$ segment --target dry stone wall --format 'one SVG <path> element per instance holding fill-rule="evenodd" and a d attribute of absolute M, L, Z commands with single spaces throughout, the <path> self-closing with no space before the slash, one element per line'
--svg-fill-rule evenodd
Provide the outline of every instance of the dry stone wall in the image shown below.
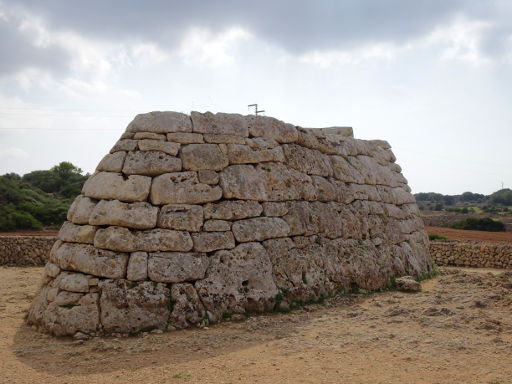
<path fill-rule="evenodd" d="M 48 256 L 53 245 L 56 240 L 56 237 L 28 236 L 0 236 L 0 265 L 16 265 L 21 266 L 44 265 L 48 260 Z"/>
<path fill-rule="evenodd" d="M 56 335 L 134 333 L 144 330 L 185 328 L 217 321 L 227 314 L 240 314 L 273 310 L 277 306 L 288 307 L 295 301 L 315 300 L 341 289 L 357 287 L 369 289 L 384 288 L 392 276 L 427 274 L 432 267 L 427 238 L 414 198 L 387 142 L 378 140 L 368 141 L 354 139 L 351 128 L 304 129 L 269 117 L 202 113 L 153 112 L 136 116 L 120 139 L 103 159 L 72 205 L 46 266 L 44 284 L 30 310 L 28 321 Z"/>
<path fill-rule="evenodd" d="M 512 244 L 503 242 L 499 243 L 487 242 L 463 241 L 441 240 L 443 241 L 430 241 L 430 251 L 432 258 L 437 265 L 444 266 L 484 267 L 487 268 L 499 268 L 512 269 Z"/>

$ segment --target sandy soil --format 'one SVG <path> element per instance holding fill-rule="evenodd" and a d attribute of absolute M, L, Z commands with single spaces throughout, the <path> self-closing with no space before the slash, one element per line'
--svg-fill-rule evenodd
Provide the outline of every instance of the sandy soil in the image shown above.
<path fill-rule="evenodd" d="M 148 334 L 125 339 L 99 338 L 83 341 L 56 338 L 41 334 L 24 324 L 23 318 L 36 289 L 43 268 L 0 267 L 0 379 L 4 383 L 291 383 L 512 383 L 512 273 L 497 270 L 441 269 L 441 276 L 422 283 L 423 291 L 415 294 L 389 292 L 339 297 L 330 300 L 325 306 L 313 305 L 289 314 L 270 314 L 252 317 L 243 322 L 228 322 L 202 330 L 198 329 L 160 334 Z"/>
<path fill-rule="evenodd" d="M 462 230 L 449 228 L 445 227 L 425 226 L 425 228 L 428 234 L 436 234 L 444 236 L 448 239 L 453 240 L 469 240 L 478 241 L 501 242 L 512 242 L 512 232 L 494 232 L 482 231 Z"/>
<path fill-rule="evenodd" d="M 19 231 L 4 232 L 0 232 L 0 236 L 57 236 L 58 230 L 35 231 L 22 230 Z"/>

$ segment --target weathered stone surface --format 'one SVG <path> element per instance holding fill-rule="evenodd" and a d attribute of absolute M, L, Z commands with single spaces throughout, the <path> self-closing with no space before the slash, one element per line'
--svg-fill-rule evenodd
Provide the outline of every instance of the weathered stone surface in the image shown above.
<path fill-rule="evenodd" d="M 138 229 L 150 229 L 155 227 L 156 225 L 158 213 L 158 208 L 146 202 L 128 203 L 124 203 L 117 200 L 101 200 L 94 208 L 90 217 L 89 222 L 93 225 L 108 225 L 123 226 Z"/>
<path fill-rule="evenodd" d="M 221 150 L 218 144 L 190 144 L 184 146 L 181 150 L 181 158 L 183 162 L 183 168 L 186 170 L 221 170 L 229 164 L 227 156 Z"/>
<path fill-rule="evenodd" d="M 53 278 L 57 276 L 60 272 L 60 270 L 59 266 L 51 262 L 48 262 L 45 266 L 45 272 L 49 277 Z"/>
<path fill-rule="evenodd" d="M 421 284 L 417 281 L 411 276 L 403 276 L 397 279 L 396 280 L 396 288 L 399 290 L 404 291 L 417 292 L 421 290 Z"/>
<path fill-rule="evenodd" d="M 220 319 L 223 313 L 227 312 L 234 313 L 244 313 L 248 311 L 260 311 L 271 310 L 274 306 L 274 299 L 277 293 L 277 288 L 272 278 L 272 267 L 267 253 L 260 243 L 246 243 L 239 245 L 231 251 L 221 250 L 210 257 L 210 264 L 207 270 L 205 278 L 194 283 L 196 290 L 207 310 L 213 315 L 214 319 Z"/>
<path fill-rule="evenodd" d="M 165 153 L 172 156 L 176 156 L 180 148 L 180 144 L 178 143 L 164 141 L 154 140 L 141 140 L 138 144 L 140 151 L 156 151 Z"/>
<path fill-rule="evenodd" d="M 326 135 L 324 136 L 332 135 L 346 137 L 353 137 L 353 131 L 352 127 L 328 127 L 324 128 L 314 129 L 319 131 Z"/>
<path fill-rule="evenodd" d="M 220 184 L 223 189 L 223 194 L 225 198 L 232 199 L 232 198 L 262 201 L 310 200 L 316 200 L 316 192 L 310 177 L 293 169 L 288 168 L 284 165 L 279 163 L 264 163 L 254 167 L 250 165 L 232 165 L 220 172 Z"/>
<path fill-rule="evenodd" d="M 230 135 L 208 134 L 204 134 L 203 137 L 204 137 L 204 141 L 208 143 L 227 144 L 245 144 L 245 140 L 247 140 L 243 137 Z"/>
<path fill-rule="evenodd" d="M 168 204 L 161 208 L 158 218 L 158 226 L 162 228 L 166 228 L 178 230 L 183 230 L 193 232 L 199 232 L 203 224 L 203 207 L 196 205 Z"/>
<path fill-rule="evenodd" d="M 67 220 L 76 224 L 89 224 L 89 219 L 91 214 L 93 210 L 96 205 L 96 201 L 82 195 L 79 195 L 74 201 L 68 211 L 67 216 Z"/>
<path fill-rule="evenodd" d="M 110 151 L 110 153 L 113 153 L 121 151 L 132 151 L 136 149 L 137 147 L 138 142 L 137 140 L 125 139 L 121 139 L 116 143 Z"/>
<path fill-rule="evenodd" d="M 280 146 L 270 149 L 265 149 L 255 150 L 250 147 L 246 145 L 234 144 L 228 144 L 228 155 L 230 164 L 246 164 L 251 163 L 270 162 L 268 161 L 277 162 L 284 162 L 285 160 L 283 150 Z"/>
<path fill-rule="evenodd" d="M 315 188 L 317 199 L 320 201 L 326 202 L 333 201 L 337 201 L 337 195 L 336 187 L 326 179 L 320 176 L 315 176 L 311 176 L 313 184 Z"/>
<path fill-rule="evenodd" d="M 138 132 L 133 135 L 133 139 L 138 140 L 142 140 L 146 139 L 153 140 L 166 141 L 166 136 L 167 135 L 150 132 Z M 141 142 L 139 142 L 139 149 L 141 150 L 145 150 L 140 147 Z"/>
<path fill-rule="evenodd" d="M 282 146 L 286 159 L 286 163 L 291 167 L 306 174 L 313 175 L 317 175 L 327 177 L 333 175 L 333 170 L 328 156 L 317 150 L 305 148 L 299 145 L 293 144 L 287 144 Z"/>
<path fill-rule="evenodd" d="M 151 253 L 148 262 L 148 277 L 153 281 L 169 283 L 174 283 L 197 280 L 204 278 L 209 262 L 208 257 L 203 253 L 189 253 L 167 252 L 161 252 L 157 253 Z"/>
<path fill-rule="evenodd" d="M 147 281 L 135 283 L 125 280 L 105 280 L 100 283 L 101 295 L 100 301 L 101 315 L 101 321 L 105 333 L 109 334 L 114 333 L 134 333 L 147 330 L 158 329 L 165 330 L 169 316 L 169 301 L 170 293 L 168 288 L 164 284 Z"/>
<path fill-rule="evenodd" d="M 260 216 L 263 210 L 262 206 L 257 201 L 251 201 L 235 200 L 233 201 L 223 201 L 219 203 L 209 203 L 204 206 L 204 218 L 207 219 L 234 220 Z"/>
<path fill-rule="evenodd" d="M 150 132 L 157 133 L 192 132 L 192 124 L 189 116 L 178 112 L 164 112 L 157 111 L 138 115 L 137 115 L 133 121 L 127 126 L 127 131 L 132 132 Z"/>
<path fill-rule="evenodd" d="M 207 112 L 203 114 L 198 112 L 191 112 L 191 117 L 193 125 L 193 132 L 206 134 L 227 135 L 239 136 L 244 137 L 248 137 L 249 134 L 246 121 L 241 115 L 221 113 L 214 114 Z"/>
<path fill-rule="evenodd" d="M 146 150 L 148 151 L 129 152 L 126 158 L 123 169 L 123 173 L 127 175 L 145 175 L 152 176 L 159 175 L 164 173 L 181 171 L 182 164 L 180 159 L 159 151 Z"/>
<path fill-rule="evenodd" d="M 131 231 L 127 228 L 110 226 L 112 227 L 104 228 L 98 230 L 94 239 L 94 247 L 99 248 L 122 252 L 127 252 L 144 251 L 148 252 L 163 251 L 187 251 L 191 250 L 193 245 L 192 240 L 188 232 L 156 228 L 156 229 L 141 231 Z"/>
<path fill-rule="evenodd" d="M 81 225 L 76 225 L 68 221 L 66 221 L 62 226 L 58 234 L 58 238 L 63 241 L 70 242 L 87 243 L 92 244 L 94 241 L 94 237 L 96 230 L 96 226 L 87 225 L 79 226 Z"/>
<path fill-rule="evenodd" d="M 350 183 L 364 184 L 364 178 L 358 170 L 351 165 L 347 160 L 340 156 L 331 156 L 330 158 L 334 175 L 334 177 L 341 181 Z"/>
<path fill-rule="evenodd" d="M 262 204 L 263 208 L 263 212 L 264 216 L 271 217 L 280 217 L 286 215 L 288 212 L 288 208 L 286 203 L 278 202 L 265 202 Z"/>
<path fill-rule="evenodd" d="M 121 151 L 110 154 L 107 154 L 100 162 L 96 169 L 99 173 L 101 171 L 112 172 L 121 172 L 124 162 L 126 156 L 126 152 Z"/>
<path fill-rule="evenodd" d="M 213 220 L 209 220 L 205 221 L 203 228 L 203 231 L 211 232 L 215 232 L 230 231 L 231 229 L 231 222 L 223 220 L 219 220 L 211 219 Z"/>
<path fill-rule="evenodd" d="M 282 237 L 288 236 L 290 232 L 290 229 L 286 221 L 280 218 L 274 217 L 261 217 L 257 218 L 253 218 L 234 222 L 232 228 L 233 234 L 238 242 L 243 242 L 260 241 L 271 238 Z"/>
<path fill-rule="evenodd" d="M 72 292 L 77 292 L 88 293 L 89 289 L 88 277 L 81 273 L 66 272 L 64 271 L 59 274 L 59 276 L 55 279 L 55 283 L 60 289 Z"/>
<path fill-rule="evenodd" d="M 252 136 L 270 138 L 280 143 L 289 143 L 297 141 L 298 137 L 298 133 L 296 129 L 293 125 L 285 123 L 272 117 L 258 116 L 247 116 L 246 119 L 249 127 L 249 131 Z"/>
<path fill-rule="evenodd" d="M 228 232 L 207 232 L 193 233 L 192 236 L 194 247 L 194 251 L 199 252 L 211 252 L 216 250 L 225 249 L 230 249 L 235 247 L 235 240 L 232 232 L 226 231 Z"/>
<path fill-rule="evenodd" d="M 344 236 L 349 237 L 352 235 L 351 226 L 355 224 L 353 216 L 349 210 L 340 205 L 315 202 L 290 202 L 288 205 L 288 213 L 282 218 L 288 223 L 290 231 L 290 235 L 304 235 L 308 236 L 313 235 L 322 234 L 330 238 L 335 238 Z M 341 215 L 337 212 L 341 209 Z"/>
<path fill-rule="evenodd" d="M 202 134 L 194 133 L 184 133 L 180 132 L 178 133 L 168 133 L 167 136 L 167 140 L 170 142 L 174 142 L 184 144 L 203 143 L 204 141 L 203 136 Z"/>
<path fill-rule="evenodd" d="M 174 303 L 173 311 L 170 316 L 170 324 L 177 328 L 187 328 L 191 326 L 203 326 L 208 324 L 206 317 L 206 311 L 193 285 L 189 283 L 178 283 L 171 286 L 171 299 Z"/>
<path fill-rule="evenodd" d="M 199 182 L 196 172 L 182 172 L 178 173 L 169 173 L 158 176 L 153 179 L 150 195 L 151 202 L 154 204 L 196 204 L 209 202 L 219 200 L 222 196 L 222 189 L 217 186 L 213 187 Z"/>
<path fill-rule="evenodd" d="M 141 281 L 146 279 L 148 275 L 148 254 L 145 252 L 133 252 L 130 256 L 127 269 L 127 279 L 133 281 Z"/>
<path fill-rule="evenodd" d="M 71 292 L 67 291 L 62 291 L 58 292 L 53 300 L 48 300 L 54 302 L 56 305 L 61 306 L 65 306 L 76 305 L 77 303 L 83 295 L 82 293 Z"/>
<path fill-rule="evenodd" d="M 151 184 L 151 178 L 146 176 L 133 175 L 125 179 L 122 174 L 106 172 L 100 172 L 91 176 L 85 183 L 82 191 L 85 196 L 98 199 L 116 199 L 129 202 L 140 201 L 144 201 L 148 196 Z"/>
<path fill-rule="evenodd" d="M 125 274 L 128 258 L 127 254 L 98 249 L 91 245 L 86 244 L 68 243 L 62 243 L 56 251 L 56 257 L 59 263 L 60 269 L 77 271 L 102 277 L 111 278 L 123 278 Z"/>
<path fill-rule="evenodd" d="M 198 178 L 200 183 L 214 185 L 218 184 L 219 180 L 219 174 L 216 172 L 212 170 L 199 170 L 198 173 Z"/>

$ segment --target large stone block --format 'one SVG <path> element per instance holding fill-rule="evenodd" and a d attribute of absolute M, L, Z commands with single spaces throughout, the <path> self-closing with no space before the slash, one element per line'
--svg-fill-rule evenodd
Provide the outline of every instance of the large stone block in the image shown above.
<path fill-rule="evenodd" d="M 192 240 L 188 232 L 156 228 L 156 229 L 141 231 L 132 231 L 123 227 L 112 227 L 104 228 L 98 230 L 94 239 L 94 246 L 98 248 L 106 249 L 123 252 L 127 252 L 144 251 L 148 252 L 163 251 L 187 251 L 191 250 L 193 245 Z"/>
<path fill-rule="evenodd" d="M 73 292 L 85 293 L 89 292 L 89 278 L 85 274 L 79 273 L 67 272 L 63 271 L 58 275 L 53 284 L 62 290 Z"/>
<path fill-rule="evenodd" d="M 180 159 L 159 151 L 151 151 L 146 151 L 129 152 L 124 163 L 123 172 L 126 175 L 143 175 L 152 176 L 159 175 L 164 173 L 181 171 L 182 163 Z"/>
<path fill-rule="evenodd" d="M 203 253 L 189 253 L 167 252 L 161 252 L 157 253 L 151 253 L 148 262 L 148 275 L 151 280 L 159 282 L 170 283 L 175 283 L 203 279 L 209 263 L 208 257 Z"/>
<path fill-rule="evenodd" d="M 223 153 L 218 144 L 190 144 L 184 146 L 181 150 L 181 158 L 183 162 L 183 168 L 186 170 L 221 170 L 226 167 L 229 163 L 227 155 Z"/>
<path fill-rule="evenodd" d="M 64 270 L 69 270 L 81 272 L 101 277 L 112 278 L 124 278 L 125 273 L 128 260 L 128 255 L 124 253 L 114 252 L 95 248 L 93 245 L 72 243 L 62 243 L 56 251 L 56 255 L 60 268 Z"/>
<path fill-rule="evenodd" d="M 315 175 L 328 177 L 333 175 L 333 170 L 328 156 L 317 150 L 305 148 L 299 145 L 293 144 L 287 144 L 282 147 L 286 158 L 286 162 L 290 167 L 308 175 Z"/>
<path fill-rule="evenodd" d="M 85 183 L 82 191 L 85 196 L 98 199 L 116 199 L 129 202 L 140 201 L 144 201 L 148 196 L 151 184 L 151 178 L 146 176 L 133 175 L 126 178 L 122 175 L 117 173 L 104 172 L 100 172 L 91 176 Z"/>
<path fill-rule="evenodd" d="M 127 131 L 132 132 L 174 133 L 175 132 L 192 132 L 192 124 L 189 116 L 178 112 L 164 112 L 157 111 L 138 115 L 137 115 L 133 121 L 127 126 Z"/>
<path fill-rule="evenodd" d="M 196 172 L 182 172 L 178 173 L 170 173 L 161 175 L 154 178 L 150 194 L 150 199 L 153 204 L 199 204 L 219 200 L 222 196 L 222 192 L 221 188 L 217 186 L 213 187 L 199 182 Z"/>
<path fill-rule="evenodd" d="M 164 134 L 155 133 L 151 132 L 138 132 L 133 134 L 133 139 L 138 140 L 151 140 L 166 141 L 166 135 Z M 142 141 L 139 141 L 139 150 L 143 150 L 140 145 Z"/>
<path fill-rule="evenodd" d="M 214 114 L 207 112 L 203 114 L 198 112 L 191 112 L 191 117 L 193 125 L 193 132 L 197 133 L 210 134 L 231 135 L 235 136 L 248 137 L 249 133 L 246 121 L 241 115 L 221 113 Z"/>
<path fill-rule="evenodd" d="M 171 299 L 174 303 L 173 310 L 170 316 L 170 322 L 174 327 L 181 328 L 187 328 L 194 325 L 199 326 L 208 324 L 206 317 L 206 311 L 193 285 L 189 283 L 180 283 L 176 284 L 173 284 L 171 288 Z"/>
<path fill-rule="evenodd" d="M 270 162 L 284 162 L 285 160 L 283 150 L 280 146 L 270 149 L 263 149 L 257 150 L 251 149 L 248 145 L 232 144 L 228 144 L 228 155 L 230 164 L 246 164 L 251 163 Z"/>
<path fill-rule="evenodd" d="M 168 133 L 167 136 L 167 140 L 170 142 L 174 142 L 182 144 L 204 143 L 203 135 L 198 133 L 184 133 L 178 132 L 180 133 Z"/>
<path fill-rule="evenodd" d="M 67 220 L 72 222 L 75 224 L 89 224 L 89 219 L 92 212 L 97 203 L 96 201 L 82 195 L 78 195 L 73 202 L 68 211 L 67 216 Z"/>
<path fill-rule="evenodd" d="M 99 286 L 101 291 L 100 305 L 101 311 L 101 321 L 105 334 L 118 333 L 130 334 L 142 331 L 157 329 L 165 330 L 170 313 L 169 308 L 170 292 L 168 288 L 163 284 L 146 281 L 137 283 L 125 280 L 107 280 L 100 282 Z"/>
<path fill-rule="evenodd" d="M 148 254 L 145 252 L 135 252 L 130 254 L 127 270 L 127 279 L 133 281 L 141 281 L 146 279 L 148 275 Z"/>
<path fill-rule="evenodd" d="M 96 169 L 99 173 L 101 171 L 112 172 L 121 172 L 124 162 L 126 156 L 126 152 L 121 151 L 110 154 L 107 154 L 100 162 Z"/>
<path fill-rule="evenodd" d="M 121 151 L 127 152 L 128 151 L 132 151 L 136 149 L 137 147 L 138 142 L 137 140 L 125 139 L 121 139 L 114 145 L 110 151 L 110 153 L 113 153 Z"/>
<path fill-rule="evenodd" d="M 280 218 L 274 217 L 260 217 L 258 218 L 254 218 L 237 221 L 233 224 L 232 229 L 234 236 L 238 242 L 243 242 L 260 241 L 271 238 L 282 237 L 288 236 L 290 232 L 290 229 L 286 221 Z"/>
<path fill-rule="evenodd" d="M 62 226 L 59 232 L 58 238 L 63 241 L 70 242 L 87 243 L 91 244 L 94 242 L 94 238 L 96 230 L 96 226 L 86 225 L 76 225 L 68 221 L 66 221 Z"/>
<path fill-rule="evenodd" d="M 234 200 L 232 201 L 224 201 L 217 203 L 209 203 L 204 206 L 204 215 L 205 219 L 233 220 L 260 216 L 263 209 L 261 205 L 255 201 Z"/>
<path fill-rule="evenodd" d="M 158 208 L 146 202 L 128 203 L 124 203 L 117 200 L 101 200 L 94 208 L 91 215 L 89 221 L 92 225 L 108 225 L 123 226 L 138 229 L 150 229 L 155 227 L 156 225 L 158 213 Z"/>
<path fill-rule="evenodd" d="M 158 219 L 158 227 L 179 230 L 183 230 L 191 232 L 199 232 L 203 224 L 203 207 L 199 205 L 171 204 L 161 207 Z"/>
<path fill-rule="evenodd" d="M 246 118 L 250 134 L 256 137 L 263 137 L 272 139 L 280 143 L 287 143 L 296 142 L 298 138 L 298 132 L 295 126 L 283 122 L 272 117 L 258 116 L 252 116 L 246 116 Z"/>
<path fill-rule="evenodd" d="M 192 237 L 194 245 L 194 250 L 197 252 L 211 252 L 216 250 L 225 249 L 231 249 L 235 247 L 235 240 L 232 232 L 228 231 L 224 232 L 207 232 L 193 233 Z"/>
<path fill-rule="evenodd" d="M 151 140 L 148 139 L 144 140 L 139 140 L 138 146 L 140 151 L 156 151 L 163 152 L 172 156 L 176 156 L 180 148 L 180 144 L 178 143 L 164 141 L 156 140 Z"/>

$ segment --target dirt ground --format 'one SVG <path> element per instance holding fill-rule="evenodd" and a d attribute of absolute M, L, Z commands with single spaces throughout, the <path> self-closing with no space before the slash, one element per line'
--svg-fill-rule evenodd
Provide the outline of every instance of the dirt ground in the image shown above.
<path fill-rule="evenodd" d="M 21 231 L 0 232 L 0 236 L 57 236 L 58 232 L 58 230 L 33 231 L 25 230 L 19 230 Z"/>
<path fill-rule="evenodd" d="M 41 334 L 24 324 L 23 319 L 36 290 L 42 268 L 0 267 L 0 382 L 5 383 L 428 383 L 512 383 L 512 272 L 494 270 L 442 269 L 439 277 L 422 283 L 422 292 L 414 294 L 391 292 L 353 295 L 333 298 L 324 305 L 308 306 L 288 314 L 270 314 L 251 317 L 243 322 L 227 322 L 208 328 L 138 336 L 124 339 L 112 338 L 95 338 L 85 341 L 56 338 Z"/>
<path fill-rule="evenodd" d="M 449 228 L 445 227 L 425 226 L 425 230 L 426 230 L 428 234 L 437 234 L 445 237 L 451 240 L 469 240 L 478 241 L 501 242 L 512 242 L 512 232 L 492 232 L 484 231 L 462 230 Z"/>

